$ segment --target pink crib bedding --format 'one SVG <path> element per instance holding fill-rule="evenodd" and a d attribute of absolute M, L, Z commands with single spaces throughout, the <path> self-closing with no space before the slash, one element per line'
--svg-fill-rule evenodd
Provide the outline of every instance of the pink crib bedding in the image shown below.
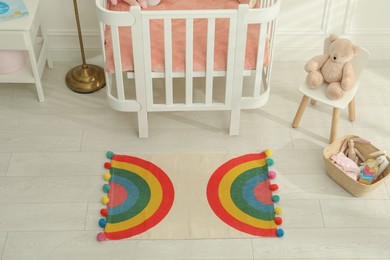
<path fill-rule="evenodd" d="M 239 2 L 236 0 L 198 0 L 194 1 L 184 0 L 162 0 L 160 4 L 154 7 L 149 7 L 144 10 L 177 10 L 200 9 L 237 9 Z M 193 68 L 194 71 L 205 71 L 206 63 L 207 23 L 206 19 L 194 19 L 194 31 Z M 227 47 L 229 27 L 229 22 L 225 19 L 216 19 L 214 55 L 214 70 L 221 71 L 225 71 L 227 66 Z M 173 71 L 177 72 L 181 72 L 185 71 L 185 20 L 174 20 L 172 23 L 172 46 L 173 52 L 172 61 Z M 162 20 L 155 20 L 150 22 L 151 39 L 152 71 L 159 72 L 164 71 L 164 33 Z M 134 71 L 132 47 L 131 29 L 128 27 L 119 27 L 122 68 L 123 71 Z M 249 25 L 247 37 L 245 64 L 245 69 L 255 69 L 257 53 L 259 33 L 259 25 Z M 111 31 L 108 25 L 105 34 L 106 70 L 111 73 L 115 71 L 113 55 L 113 47 L 111 39 Z M 107 9 L 115 11 L 128 11 L 129 7 L 126 3 L 122 2 L 115 6 L 108 4 Z M 265 49 L 264 66 L 268 64 L 269 59 L 268 46 L 268 41 L 266 41 L 267 45 Z"/>

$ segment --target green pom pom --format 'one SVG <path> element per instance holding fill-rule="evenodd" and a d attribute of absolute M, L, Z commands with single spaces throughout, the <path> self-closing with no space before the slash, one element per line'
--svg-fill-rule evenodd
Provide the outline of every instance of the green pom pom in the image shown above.
<path fill-rule="evenodd" d="M 272 196 L 273 203 L 274 202 L 276 203 L 280 201 L 280 197 L 277 195 L 276 195 Z"/>
<path fill-rule="evenodd" d="M 112 159 L 112 158 L 114 155 L 115 154 L 111 151 L 108 151 L 106 154 L 106 155 L 108 159 Z"/>
<path fill-rule="evenodd" d="M 103 191 L 106 193 L 108 193 L 110 189 L 110 185 L 108 184 L 104 184 L 103 187 Z"/>

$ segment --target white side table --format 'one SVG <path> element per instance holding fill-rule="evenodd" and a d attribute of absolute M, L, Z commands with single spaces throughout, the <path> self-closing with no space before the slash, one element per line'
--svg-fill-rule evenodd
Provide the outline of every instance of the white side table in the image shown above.
<path fill-rule="evenodd" d="M 23 0 L 29 12 L 27 16 L 6 21 L 0 21 L 0 50 L 25 50 L 28 54 L 28 58 L 25 66 L 16 72 L 8 74 L 0 74 L 0 83 L 35 83 L 39 101 L 44 103 L 44 95 L 41 81 L 41 77 L 47 60 L 49 68 L 53 67 L 52 59 L 48 51 L 48 40 L 45 27 L 39 6 L 39 0 Z"/>

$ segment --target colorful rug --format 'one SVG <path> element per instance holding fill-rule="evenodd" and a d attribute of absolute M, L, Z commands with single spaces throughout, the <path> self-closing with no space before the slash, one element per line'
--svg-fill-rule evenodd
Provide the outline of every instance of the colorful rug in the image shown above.
<path fill-rule="evenodd" d="M 107 194 L 102 197 L 102 202 L 105 206 L 100 212 L 101 216 L 98 222 L 103 231 L 98 233 L 97 237 L 98 241 L 130 238 L 149 239 L 191 239 L 214 238 L 241 238 L 257 236 L 274 237 L 283 237 L 284 231 L 277 226 L 282 225 L 281 208 L 273 205 L 281 200 L 278 195 L 273 195 L 278 189 L 277 184 L 271 182 L 276 176 L 275 171 L 270 169 L 275 162 L 270 158 L 271 151 L 267 150 L 260 153 L 243 155 L 238 157 L 220 154 L 212 155 L 187 154 L 181 155 L 142 155 L 143 159 L 134 156 L 120 155 L 108 151 L 107 156 L 111 161 L 104 164 L 105 168 L 110 170 L 103 175 L 104 180 L 108 182 L 103 185 L 103 191 Z"/>

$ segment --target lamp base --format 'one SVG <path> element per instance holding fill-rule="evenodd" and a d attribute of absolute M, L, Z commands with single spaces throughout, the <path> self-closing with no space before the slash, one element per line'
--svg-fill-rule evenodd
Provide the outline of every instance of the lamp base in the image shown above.
<path fill-rule="evenodd" d="M 70 70 L 67 74 L 65 78 L 67 87 L 75 92 L 80 93 L 91 93 L 96 91 L 104 87 L 106 83 L 105 82 L 104 72 L 103 68 L 95 65 L 88 64 L 84 64 L 75 67 Z"/>

